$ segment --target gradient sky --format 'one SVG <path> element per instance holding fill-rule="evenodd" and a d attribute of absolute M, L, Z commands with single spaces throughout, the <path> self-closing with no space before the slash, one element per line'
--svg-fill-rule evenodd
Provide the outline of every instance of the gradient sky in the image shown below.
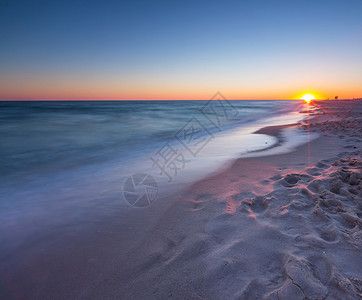
<path fill-rule="evenodd" d="M 258 1 L 108 1 L 76 0 L 68 1 L 32 1 L 0 0 L 0 99 L 209 99 L 216 91 L 220 91 L 229 99 L 291 99 L 307 91 L 324 98 L 337 95 L 341 98 L 362 97 L 362 0 L 324 1 L 292 1 L 288 0 Z"/>

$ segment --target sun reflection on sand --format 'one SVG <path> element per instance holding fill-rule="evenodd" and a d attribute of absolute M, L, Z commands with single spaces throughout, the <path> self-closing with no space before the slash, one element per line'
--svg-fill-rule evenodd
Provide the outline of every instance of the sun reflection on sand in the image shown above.
<path fill-rule="evenodd" d="M 251 209 L 252 208 L 248 208 L 248 213 L 249 211 L 248 217 L 254 218 L 256 221 L 256 216 Z"/>
<path fill-rule="evenodd" d="M 234 214 L 239 206 L 240 206 L 240 202 L 238 202 L 231 196 L 230 196 L 226 198 L 226 204 L 225 213 L 232 214 Z"/>
<path fill-rule="evenodd" d="M 266 159 L 244 158 L 237 161 L 226 169 L 222 174 L 216 175 L 210 180 L 204 180 L 198 183 L 195 187 L 199 194 L 208 194 L 208 199 L 212 199 L 225 205 L 223 209 L 224 213 L 233 215 L 245 205 L 245 212 L 248 213 L 248 217 L 256 219 L 258 215 L 258 211 L 260 203 L 248 202 L 247 194 L 250 193 L 256 196 L 264 196 L 273 191 L 273 180 L 265 180 L 265 178 L 269 178 L 277 173 L 281 170 Z M 305 119 L 302 123 L 306 129 L 307 135 L 307 141 L 305 150 L 300 155 L 302 160 L 305 161 L 305 165 L 311 166 L 312 158 L 311 140 L 313 139 L 313 134 L 310 129 L 313 124 L 314 110 L 321 110 L 325 111 L 320 105 L 312 101 L 308 103 L 304 101 L 294 110 L 298 109 L 305 114 Z M 198 197 L 190 201 L 193 205 L 196 212 L 203 203 Z M 290 213 L 288 207 L 284 207 L 278 212 L 282 215 Z"/>

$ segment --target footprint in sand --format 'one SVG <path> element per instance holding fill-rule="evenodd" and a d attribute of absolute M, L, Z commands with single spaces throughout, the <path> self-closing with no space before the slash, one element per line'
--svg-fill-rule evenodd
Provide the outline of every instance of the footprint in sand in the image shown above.
<path fill-rule="evenodd" d="M 261 213 L 263 212 L 269 207 L 268 202 L 267 202 L 265 197 L 261 196 L 256 196 L 252 203 L 250 204 L 251 208 L 254 213 Z"/>
<path fill-rule="evenodd" d="M 284 177 L 284 178 L 281 182 L 281 184 L 287 187 L 292 187 L 298 183 L 300 179 L 299 175 L 297 174 L 289 174 Z"/>
<path fill-rule="evenodd" d="M 320 179 L 316 179 L 311 182 L 310 182 L 308 186 L 307 185 L 308 190 L 312 191 L 314 193 L 319 193 L 325 190 L 325 186 L 324 188 L 325 183 L 321 180 Z"/>
<path fill-rule="evenodd" d="M 327 288 L 324 285 L 319 278 L 317 278 L 313 272 L 315 268 L 311 263 L 306 260 L 299 258 L 291 257 L 285 266 L 285 270 L 288 276 L 291 280 L 293 284 L 297 286 L 303 293 L 305 298 L 310 299 L 324 299 L 328 292 Z M 320 275 L 322 279 L 326 279 L 325 271 L 321 271 Z M 325 264 L 322 261 L 321 265 Z M 328 267 L 323 268 L 328 270 Z"/>
<path fill-rule="evenodd" d="M 333 273 L 332 266 L 326 258 L 318 255 L 314 255 L 304 259 L 291 256 L 284 266 L 284 268 L 287 278 L 281 287 L 268 294 L 264 299 L 271 300 L 287 300 L 291 299 L 295 300 L 310 299 L 325 299 L 328 293 L 327 286 L 331 279 Z"/>
<path fill-rule="evenodd" d="M 307 261 L 310 263 L 313 275 L 316 278 L 325 286 L 329 283 L 333 275 L 333 269 L 332 265 L 329 260 L 325 256 L 319 255 L 312 255 L 307 258 Z"/>
<path fill-rule="evenodd" d="M 329 243 L 331 243 L 339 241 L 339 238 L 336 229 L 335 225 L 332 223 L 325 225 L 321 228 L 319 230 L 319 237 L 325 241 Z"/>

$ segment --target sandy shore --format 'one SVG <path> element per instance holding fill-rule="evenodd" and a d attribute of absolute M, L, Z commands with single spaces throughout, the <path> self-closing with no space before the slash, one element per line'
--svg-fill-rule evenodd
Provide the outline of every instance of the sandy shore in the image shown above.
<path fill-rule="evenodd" d="M 321 101 L 315 103 L 320 106 L 309 119 L 298 125 L 299 129 L 317 132 L 322 136 L 290 153 L 251 158 L 239 159 L 217 174 L 196 183 L 187 190 L 171 199 L 161 199 L 154 205 L 139 211 L 138 218 L 118 220 L 116 215 L 86 225 L 87 231 L 82 228 L 58 241 L 54 239 L 50 244 L 51 252 L 44 246 L 45 255 L 31 253 L 31 247 L 24 258 L 26 269 L 18 270 L 16 264 L 2 266 L 1 273 L 7 275 L 0 287 L 0 296 L 5 299 L 163 299 L 356 299 L 362 298 L 362 224 L 361 137 L 362 101 Z M 282 127 L 262 129 L 259 133 L 274 135 L 282 141 Z M 146 214 L 156 216 L 157 221 L 146 224 L 142 221 Z"/>
<path fill-rule="evenodd" d="M 291 153 L 238 160 L 221 173 L 197 183 L 181 196 L 178 204 L 170 209 L 155 227 L 152 234 L 133 255 L 139 263 L 132 267 L 133 273 L 123 285 L 118 287 L 118 293 L 126 298 L 154 298 L 257 299 L 357 299 L 362 297 L 362 213 L 361 152 L 362 138 L 361 133 L 362 103 L 354 101 L 315 102 L 325 110 L 319 109 L 306 121 L 299 125 L 301 130 L 319 131 L 321 137 Z M 281 127 L 263 129 L 260 133 L 280 136 Z M 104 284 L 100 284 L 97 289 L 100 295 L 107 292 Z"/>

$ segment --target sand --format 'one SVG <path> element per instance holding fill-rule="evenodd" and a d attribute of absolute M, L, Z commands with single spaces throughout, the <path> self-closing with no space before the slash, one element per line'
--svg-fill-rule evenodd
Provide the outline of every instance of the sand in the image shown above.
<path fill-rule="evenodd" d="M 28 263 L 26 269 L 14 271 L 9 266 L 6 270 L 8 286 L 13 284 L 12 292 L 0 292 L 7 298 L 32 299 L 167 299 L 362 299 L 362 212 L 361 137 L 362 101 L 321 101 L 316 103 L 324 109 L 316 109 L 310 119 L 293 126 L 321 134 L 319 138 L 289 153 L 236 160 L 219 172 L 194 184 L 184 192 L 167 199 L 161 199 L 147 208 L 140 210 L 138 219 L 117 220 L 115 216 L 107 216 L 106 221 L 98 220 L 68 237 L 53 242 L 52 251 L 46 248 L 46 255 L 27 253 Z M 264 129 L 261 133 L 270 134 L 282 139 L 282 127 Z M 155 216 L 155 222 L 141 223 L 146 214 Z"/>
<path fill-rule="evenodd" d="M 316 103 L 328 110 L 328 114 L 319 109 L 310 121 L 312 130 L 322 134 L 319 139 L 290 153 L 259 158 L 240 159 L 219 174 L 197 183 L 183 194 L 177 206 L 171 208 L 154 229 L 154 233 L 141 246 L 141 253 L 133 253 L 142 262 L 134 267 L 139 270 L 114 295 L 118 293 L 126 298 L 154 298 L 257 299 L 357 299 L 362 297 L 362 233 L 361 130 L 362 102 L 330 102 Z M 265 129 L 261 133 L 280 135 L 280 127 Z M 98 286 L 100 296 L 105 292 L 103 283 Z M 308 130 L 307 121 L 300 125 L 301 130 Z M 180 214 L 181 210 L 189 211 L 185 214 Z"/>

